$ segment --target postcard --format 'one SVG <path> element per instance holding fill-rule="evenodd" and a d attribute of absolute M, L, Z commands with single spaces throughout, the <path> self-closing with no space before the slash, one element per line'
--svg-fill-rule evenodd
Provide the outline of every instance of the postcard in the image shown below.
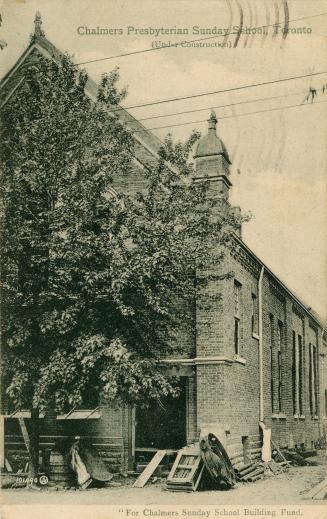
<path fill-rule="evenodd" d="M 0 9 L 1 199 L 1 487 L 2 517 L 6 519 L 46 517 L 113 519 L 201 518 L 326 518 L 327 350 L 327 210 L 326 149 L 327 135 L 326 0 L 2 0 Z"/>

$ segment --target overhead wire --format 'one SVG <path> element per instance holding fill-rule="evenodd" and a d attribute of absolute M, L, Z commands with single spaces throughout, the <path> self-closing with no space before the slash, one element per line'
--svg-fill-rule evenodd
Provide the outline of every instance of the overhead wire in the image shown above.
<path fill-rule="evenodd" d="M 327 71 L 321 71 L 319 72 L 313 72 L 313 73 L 294 76 L 261 82 L 248 84 L 234 87 L 216 90 L 215 91 L 205 92 L 183 96 L 148 102 L 146 103 L 132 105 L 126 106 L 122 106 L 118 108 L 111 109 L 110 112 L 132 109 L 162 104 L 184 100 L 192 99 L 216 94 L 229 92 L 242 90 L 257 87 L 286 82 L 294 80 L 306 78 L 326 74 Z"/>
<path fill-rule="evenodd" d="M 215 106 L 211 105 L 203 108 L 196 109 L 170 113 L 166 114 L 156 115 L 143 118 L 138 118 L 137 121 L 145 121 L 155 119 L 164 118 L 198 112 L 205 111 L 212 109 L 217 109 L 230 107 L 244 104 L 248 104 L 265 101 L 287 97 L 295 95 L 306 94 L 308 93 L 307 89 L 306 91 L 300 91 L 291 93 L 253 99 L 241 101 L 220 105 Z"/>
<path fill-rule="evenodd" d="M 290 105 L 268 109 L 249 112 L 233 115 L 219 117 L 219 120 L 225 119 L 242 117 L 251 115 L 256 114 L 264 113 L 281 110 L 293 108 L 300 107 L 310 106 L 327 102 L 327 100 L 323 101 L 317 101 L 310 103 L 305 103 L 307 104 L 302 103 L 298 104 Z M 132 131 L 132 133 L 137 133 L 146 131 L 150 131 L 162 129 L 188 125 L 193 124 L 197 124 L 202 123 L 207 121 L 207 119 L 203 119 L 201 120 L 193 121 L 162 126 L 149 128 L 145 128 L 141 130 Z"/>

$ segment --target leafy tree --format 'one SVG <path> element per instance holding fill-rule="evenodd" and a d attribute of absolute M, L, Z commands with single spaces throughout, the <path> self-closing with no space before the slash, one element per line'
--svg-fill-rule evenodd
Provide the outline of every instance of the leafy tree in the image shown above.
<path fill-rule="evenodd" d="M 85 95 L 87 74 L 77 69 L 66 54 L 58 64 L 41 57 L 25 66 L 24 83 L 2 110 L 1 184 L 2 188 L 2 273 L 1 284 L 2 306 L 3 384 L 13 409 L 31 409 L 33 433 L 30 454 L 30 474 L 38 471 L 38 413 L 47 409 L 66 410 L 80 404 L 88 391 L 95 390 L 106 399 L 143 405 L 164 395 L 178 395 L 178 386 L 162 369 L 160 358 L 178 350 L 177 334 L 182 325 L 192 331 L 192 308 L 196 291 L 194 269 L 204 267 L 203 257 L 220 262 L 224 246 L 237 222 L 231 210 L 220 211 L 216 201 L 207 196 L 207 183 L 192 183 L 193 166 L 187 160 L 198 134 L 192 134 L 186 143 L 174 145 L 169 135 L 160 151 L 157 166 L 146 168 L 147 188 L 133 198 L 123 194 L 114 197 L 110 189 L 113 179 L 129 175 L 133 153 L 133 137 L 120 121 L 118 105 L 127 94 L 117 89 L 118 71 L 102 76 L 95 103 Z"/>

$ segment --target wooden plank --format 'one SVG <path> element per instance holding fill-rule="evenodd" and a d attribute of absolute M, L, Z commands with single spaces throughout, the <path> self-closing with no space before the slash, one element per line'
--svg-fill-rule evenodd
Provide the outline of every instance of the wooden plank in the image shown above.
<path fill-rule="evenodd" d="M 239 477 L 242 477 L 256 470 L 259 466 L 259 464 L 255 463 L 253 463 L 245 469 L 241 471 L 239 471 Z"/>
<path fill-rule="evenodd" d="M 279 455 L 283 460 L 283 461 L 287 461 L 285 457 L 277 445 L 273 440 L 271 440 L 271 444 L 274 450 L 276 450 Z"/>
<path fill-rule="evenodd" d="M 174 462 L 170 472 L 168 476 L 167 482 L 171 479 L 173 478 L 179 463 L 181 459 L 182 453 L 182 451 L 179 451 Z"/>
<path fill-rule="evenodd" d="M 196 491 L 200 482 L 200 480 L 201 480 L 204 469 L 204 465 L 202 465 L 202 467 L 200 471 L 199 475 L 195 483 L 194 482 L 193 491 Z"/>
<path fill-rule="evenodd" d="M 4 465 L 8 473 L 9 472 L 13 472 L 13 470 L 10 463 L 9 462 L 7 458 L 5 458 Z"/>
<path fill-rule="evenodd" d="M 30 441 L 24 418 L 20 417 L 18 419 L 22 434 L 27 451 L 29 452 L 30 448 Z"/>
<path fill-rule="evenodd" d="M 142 488 L 147 482 L 162 460 L 166 454 L 166 450 L 159 450 L 151 460 L 150 462 L 141 474 L 134 483 L 133 486 L 134 487 L 138 488 Z"/>
<path fill-rule="evenodd" d="M 252 460 L 251 462 L 246 464 L 242 463 L 242 465 L 241 465 L 237 468 L 238 467 L 234 467 L 234 470 L 239 473 L 241 473 L 255 464 Z"/>
<path fill-rule="evenodd" d="M 151 452 L 155 453 L 159 450 L 155 448 L 143 448 L 135 447 L 135 452 L 139 453 L 142 452 Z M 173 455 L 177 453 L 179 451 L 177 450 L 171 449 L 167 449 L 166 452 L 167 455 Z"/>
<path fill-rule="evenodd" d="M 0 415 L 0 467 L 1 469 L 4 468 L 5 464 L 5 443 L 4 424 L 4 416 L 2 415 Z"/>
<path fill-rule="evenodd" d="M 311 489 L 308 493 L 305 494 L 305 499 L 319 499 L 319 497 L 315 497 L 318 495 L 323 491 L 327 492 L 327 479 L 325 479 Z"/>
<path fill-rule="evenodd" d="M 260 474 L 264 474 L 264 469 L 262 468 L 263 469 L 258 469 L 252 472 L 240 477 L 240 480 L 243 481 L 248 481 L 252 478 Z"/>

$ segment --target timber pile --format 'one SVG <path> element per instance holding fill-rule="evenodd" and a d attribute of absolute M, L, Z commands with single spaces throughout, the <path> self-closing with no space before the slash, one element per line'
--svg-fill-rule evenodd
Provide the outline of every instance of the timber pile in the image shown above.
<path fill-rule="evenodd" d="M 284 458 L 288 461 L 286 462 L 291 463 L 294 465 L 301 466 L 305 466 L 314 465 L 316 464 L 314 461 L 306 460 L 302 453 L 297 452 L 299 451 L 287 449 L 289 450 L 284 449 L 283 452 Z"/>
<path fill-rule="evenodd" d="M 282 452 L 274 441 L 271 440 L 272 455 L 273 455 L 272 459 L 266 463 L 262 463 L 260 455 L 261 449 L 259 448 L 252 450 L 251 455 L 251 460 L 246 464 L 239 461 L 239 457 L 235 459 L 233 465 L 238 481 L 249 482 L 254 482 L 264 477 L 266 468 L 269 468 L 271 472 L 275 475 L 279 474 L 289 467 L 289 463 Z"/>
<path fill-rule="evenodd" d="M 248 482 L 254 482 L 263 477 L 265 471 L 265 467 L 261 463 L 254 461 L 252 461 L 242 466 L 243 467 L 236 469 L 235 470 L 237 478 L 239 481 Z"/>

